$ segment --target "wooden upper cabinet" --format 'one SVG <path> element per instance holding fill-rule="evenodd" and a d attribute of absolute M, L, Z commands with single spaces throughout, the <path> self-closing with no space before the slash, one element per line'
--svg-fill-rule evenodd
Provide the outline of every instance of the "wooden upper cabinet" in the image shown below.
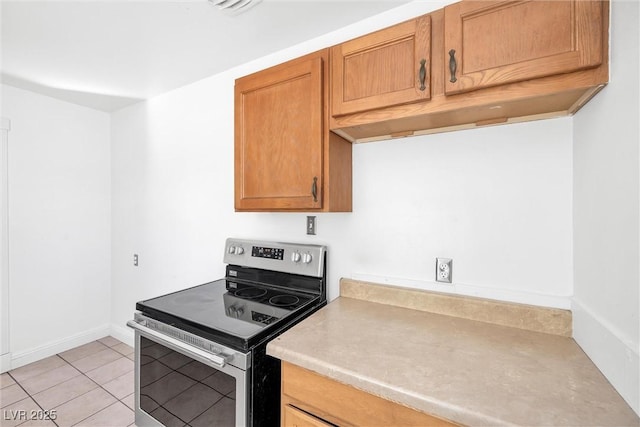
<path fill-rule="evenodd" d="M 447 95 L 548 76 L 572 72 L 597 66 L 603 62 L 602 32 L 603 1 L 577 0 L 546 1 L 534 0 L 530 1 L 463 1 L 445 7 L 445 26 L 444 55 L 445 91 Z"/>
<path fill-rule="evenodd" d="M 328 48 L 319 52 L 290 61 L 236 80 L 235 89 L 235 209 L 239 211 L 349 211 L 351 207 L 351 144 L 336 135 L 331 135 L 326 124 L 328 117 L 327 97 L 329 92 L 324 78 L 328 73 Z"/>
<path fill-rule="evenodd" d="M 431 95 L 430 81 L 431 77 L 431 21 L 428 15 L 396 25 L 335 46 L 331 48 L 332 92 L 332 115 L 337 116 L 389 106 L 428 100 Z"/>

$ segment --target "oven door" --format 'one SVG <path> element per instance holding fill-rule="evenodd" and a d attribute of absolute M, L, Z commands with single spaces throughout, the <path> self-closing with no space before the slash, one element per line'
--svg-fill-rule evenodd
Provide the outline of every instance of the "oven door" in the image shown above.
<path fill-rule="evenodd" d="M 126 324 L 135 330 L 135 420 L 137 427 L 187 425 L 195 427 L 202 426 L 224 426 L 233 427 L 246 425 L 248 412 L 248 388 L 249 368 L 244 370 L 227 363 L 235 358 L 234 354 L 224 353 L 213 354 L 182 340 L 202 342 L 202 339 L 168 325 L 160 324 L 165 331 L 160 331 L 145 326 L 137 314 L 136 321 L 130 321 Z M 246 359 L 247 354 L 237 353 Z M 171 336 L 164 332 L 170 330 Z M 177 340 L 174 336 L 183 338 Z"/>

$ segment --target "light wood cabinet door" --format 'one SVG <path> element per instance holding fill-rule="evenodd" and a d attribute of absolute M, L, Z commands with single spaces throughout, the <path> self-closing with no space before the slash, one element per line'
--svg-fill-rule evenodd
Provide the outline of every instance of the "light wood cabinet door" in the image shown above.
<path fill-rule="evenodd" d="M 602 34 L 603 2 L 588 0 L 561 0 L 549 1 L 532 0 L 526 1 L 463 1 L 445 7 L 445 38 L 444 42 L 445 68 L 445 91 L 447 95 L 493 86 L 581 70 L 599 65 L 603 57 Z"/>
<path fill-rule="evenodd" d="M 343 384 L 300 367 L 283 361 L 282 366 L 282 425 L 286 427 L 287 408 L 293 406 L 297 409 L 303 409 L 302 413 L 313 414 L 312 419 L 343 427 L 361 426 L 418 427 L 452 427 L 456 425 L 450 422 L 365 392 L 349 385 Z M 326 424 L 303 424 L 301 425 L 322 426 Z"/>
<path fill-rule="evenodd" d="M 298 409 L 290 405 L 284 405 L 282 408 L 282 427 L 330 427 L 334 424 L 329 424 Z"/>
<path fill-rule="evenodd" d="M 323 60 L 321 55 L 312 55 L 288 62 L 237 80 L 235 90 L 235 210 L 291 210 L 318 209 L 322 207 L 323 187 Z"/>
<path fill-rule="evenodd" d="M 431 18 L 427 15 L 396 25 L 338 45 L 331 48 L 332 90 L 332 115 L 337 116 L 389 106 L 415 102 L 431 99 Z"/>

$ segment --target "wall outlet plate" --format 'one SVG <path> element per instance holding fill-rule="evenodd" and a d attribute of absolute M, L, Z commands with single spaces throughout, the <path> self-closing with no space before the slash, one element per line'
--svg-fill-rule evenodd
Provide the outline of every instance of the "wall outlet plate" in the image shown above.
<path fill-rule="evenodd" d="M 316 233 L 316 216 L 307 216 L 306 227 L 306 233 L 309 235 L 315 235 Z"/>
<path fill-rule="evenodd" d="M 444 258 L 436 258 L 436 281 L 441 282 L 448 283 L 452 283 L 452 259 Z"/>

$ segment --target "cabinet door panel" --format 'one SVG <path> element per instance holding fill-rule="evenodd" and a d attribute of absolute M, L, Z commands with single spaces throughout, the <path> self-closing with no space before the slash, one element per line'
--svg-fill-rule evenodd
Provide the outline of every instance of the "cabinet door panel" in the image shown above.
<path fill-rule="evenodd" d="M 344 43 L 331 49 L 332 84 L 332 114 L 335 116 L 384 107 L 430 99 L 431 35 L 430 16 L 427 15 Z M 424 68 L 424 83 L 421 79 L 421 67 Z M 421 60 L 425 61 L 422 67 Z"/>
<path fill-rule="evenodd" d="M 282 409 L 282 427 L 332 427 L 334 424 L 327 423 L 302 411 L 301 411 L 294 407 L 289 405 L 284 405 Z"/>
<path fill-rule="evenodd" d="M 599 30 L 602 26 L 602 2 L 589 0 L 530 1 L 461 1 L 445 8 L 445 93 L 451 94 L 541 77 L 570 72 L 597 66 L 602 63 L 602 36 Z"/>
<path fill-rule="evenodd" d="M 323 102 L 322 79 L 322 58 L 314 58 L 292 64 L 288 63 L 240 80 L 236 84 L 236 134 L 235 155 L 236 209 L 266 210 L 271 209 L 313 209 L 322 207 L 322 165 L 323 145 L 322 122 Z M 311 191 L 315 180 L 316 196 Z"/>
<path fill-rule="evenodd" d="M 344 427 L 355 426 L 386 426 L 423 427 L 428 426 L 451 427 L 456 425 L 447 421 L 365 392 L 348 385 L 343 384 L 300 367 L 283 361 L 282 366 L 282 401 L 285 407 L 291 404 L 311 414 L 316 418 Z"/>

